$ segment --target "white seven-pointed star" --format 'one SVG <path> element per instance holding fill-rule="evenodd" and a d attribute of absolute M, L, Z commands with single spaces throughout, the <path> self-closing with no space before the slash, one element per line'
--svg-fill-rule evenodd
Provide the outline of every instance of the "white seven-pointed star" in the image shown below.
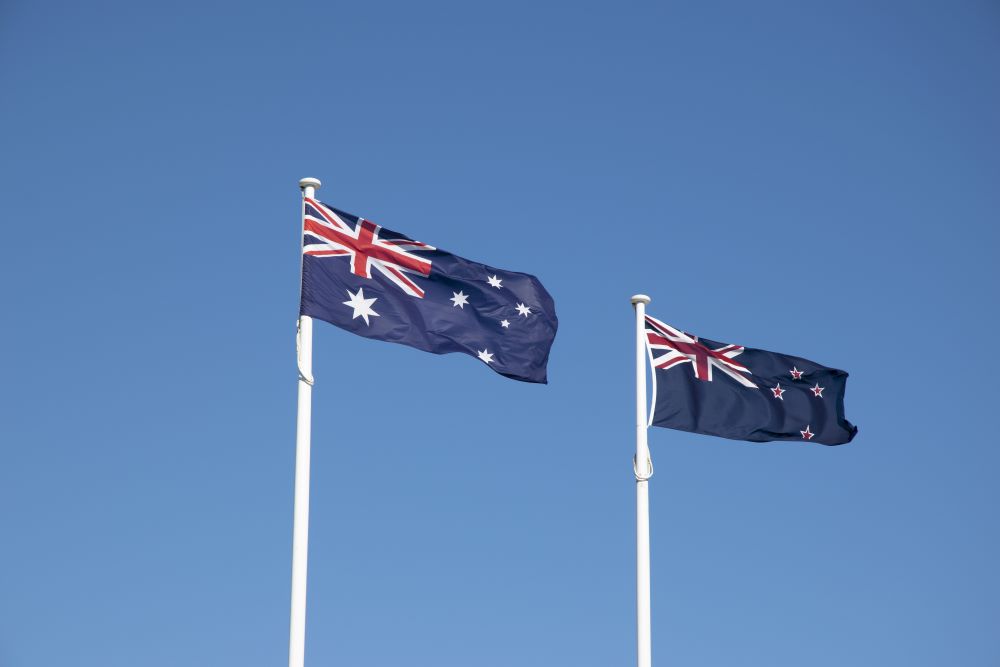
<path fill-rule="evenodd" d="M 822 393 L 825 388 L 819 386 L 818 381 L 815 386 L 810 389 L 814 394 L 814 396 L 820 398 L 822 397 Z"/>
<path fill-rule="evenodd" d="M 502 280 L 498 278 L 498 276 L 494 275 L 488 278 L 488 283 L 492 286 L 498 289 L 502 287 Z"/>
<path fill-rule="evenodd" d="M 770 389 L 774 393 L 774 398 L 779 398 L 777 399 L 783 400 L 783 396 L 781 395 L 787 391 L 781 388 L 780 383 L 775 387 Z"/>
<path fill-rule="evenodd" d="M 363 292 L 363 288 L 359 288 L 357 293 L 353 294 L 347 289 L 350 300 L 342 303 L 353 308 L 353 313 L 352 320 L 363 316 L 366 325 L 370 325 L 369 317 L 374 316 L 376 317 L 381 316 L 371 308 L 377 298 L 365 299 Z"/>
<path fill-rule="evenodd" d="M 468 295 L 463 294 L 463 291 L 460 291 L 456 293 L 453 292 L 453 297 L 450 299 L 453 303 L 453 305 L 462 308 L 464 311 L 464 305 L 468 304 Z"/>
<path fill-rule="evenodd" d="M 808 424 L 805 430 L 800 431 L 803 439 L 807 440 L 811 440 L 815 434 L 810 431 L 810 427 Z"/>
<path fill-rule="evenodd" d="M 500 322 L 500 323 L 503 328 L 509 328 L 510 324 L 508 320 L 505 319 Z"/>
<path fill-rule="evenodd" d="M 518 303 L 516 308 L 520 315 L 527 317 L 531 313 L 530 308 L 522 303 Z"/>
<path fill-rule="evenodd" d="M 484 348 L 484 350 L 478 352 L 478 357 L 483 361 L 488 364 L 493 362 L 493 354 L 488 352 L 488 350 Z"/>
<path fill-rule="evenodd" d="M 793 368 L 789 371 L 793 379 L 801 379 L 801 377 L 804 373 L 803 371 L 799 371 L 794 365 Z"/>

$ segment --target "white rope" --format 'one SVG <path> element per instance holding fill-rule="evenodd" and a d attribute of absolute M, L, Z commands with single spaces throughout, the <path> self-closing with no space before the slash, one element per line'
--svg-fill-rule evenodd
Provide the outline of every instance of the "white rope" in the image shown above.
<path fill-rule="evenodd" d="M 646 481 L 652 477 L 654 470 L 651 458 L 647 457 L 647 464 L 648 474 L 640 474 L 638 469 L 636 456 L 634 454 L 633 459 L 633 470 L 637 482 Z"/>
<path fill-rule="evenodd" d="M 310 386 L 314 386 L 314 378 L 310 375 L 304 374 L 301 364 L 301 335 L 300 320 L 296 320 L 296 354 L 299 380 Z"/>

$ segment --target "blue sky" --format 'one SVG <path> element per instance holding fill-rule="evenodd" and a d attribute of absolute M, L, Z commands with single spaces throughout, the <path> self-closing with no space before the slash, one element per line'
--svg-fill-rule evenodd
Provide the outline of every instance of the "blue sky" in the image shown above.
<path fill-rule="evenodd" d="M 2 666 L 279 665 L 286 661 L 295 406 L 294 321 L 297 314 L 299 177 L 320 177 L 323 200 L 475 261 L 538 275 L 555 298 L 560 324 L 545 387 L 509 381 L 462 355 L 439 356 L 368 340 L 317 322 L 307 665 L 613 665 L 634 661 L 634 517 L 631 293 L 648 292 L 654 316 L 709 338 L 798 355 L 850 371 L 846 411 L 861 433 L 845 447 L 739 443 L 660 429 L 652 430 L 653 656 L 657 665 L 996 665 L 1000 657 L 995 410 L 989 332 L 995 330 L 1000 164 L 1000 9 L 994 2 L 690 3 L 31 3 L 14 0 L 0 7 L 2 297 L 0 421 L 0 660 Z"/>

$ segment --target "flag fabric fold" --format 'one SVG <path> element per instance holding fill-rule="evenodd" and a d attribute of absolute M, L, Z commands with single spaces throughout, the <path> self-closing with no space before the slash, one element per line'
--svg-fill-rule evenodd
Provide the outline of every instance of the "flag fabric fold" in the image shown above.
<path fill-rule="evenodd" d="M 437 354 L 460 352 L 472 356 L 502 375 L 526 382 L 547 383 L 547 361 L 558 326 L 553 299 L 536 277 L 474 262 L 412 239 L 364 219 L 336 209 L 311 198 L 305 198 L 305 209 L 300 313 L 330 323 L 362 336 L 403 344 Z"/>
<path fill-rule="evenodd" d="M 654 401 L 651 425 L 729 438 L 759 442 L 780 440 L 813 442 L 828 445 L 846 444 L 852 440 L 858 429 L 845 418 L 844 402 L 848 373 L 798 357 L 716 342 L 683 332 L 647 315 L 645 321 L 646 341 L 654 376 Z"/>

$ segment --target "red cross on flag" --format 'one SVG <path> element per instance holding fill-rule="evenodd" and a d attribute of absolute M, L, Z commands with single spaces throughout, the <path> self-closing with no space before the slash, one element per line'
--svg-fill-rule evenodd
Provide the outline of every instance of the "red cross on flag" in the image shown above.
<path fill-rule="evenodd" d="M 732 359 L 744 351 L 744 346 L 728 345 L 715 349 L 711 349 L 699 342 L 698 337 L 687 334 L 647 315 L 645 319 L 645 329 L 653 367 L 665 370 L 678 364 L 689 363 L 693 366 L 695 377 L 700 380 L 712 381 L 712 369 L 716 368 L 746 387 L 757 388 L 755 384 L 740 373 L 751 374 L 751 370 Z"/>
<path fill-rule="evenodd" d="M 372 267 L 378 270 L 409 295 L 423 299 L 425 291 L 405 274 L 413 273 L 425 276 L 430 274 L 432 264 L 429 260 L 406 251 L 413 250 L 436 250 L 429 245 L 407 239 L 392 240 L 379 238 L 380 226 L 361 217 L 353 227 L 334 211 L 313 199 L 305 199 L 308 206 L 304 222 L 304 233 L 311 237 L 313 242 L 305 244 L 303 254 L 324 257 L 345 256 L 349 258 L 352 274 L 370 279 Z"/>

